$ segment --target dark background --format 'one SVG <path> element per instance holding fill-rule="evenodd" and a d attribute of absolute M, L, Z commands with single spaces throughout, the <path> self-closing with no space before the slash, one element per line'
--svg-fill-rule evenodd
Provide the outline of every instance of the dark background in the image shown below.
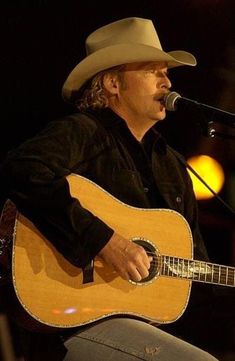
<path fill-rule="evenodd" d="M 61 97 L 61 88 L 67 76 L 72 69 L 85 55 L 84 43 L 87 35 L 95 29 L 112 21 L 131 16 L 143 17 L 152 19 L 158 32 L 164 50 L 168 51 L 180 49 L 190 51 L 196 56 L 198 63 L 197 67 L 183 67 L 170 71 L 173 88 L 182 95 L 235 113 L 235 2 L 231 0 L 176 0 L 166 1 L 162 0 L 108 1 L 82 0 L 52 1 L 10 1 L 0 4 L 1 27 L 0 58 L 1 123 L 0 161 L 4 159 L 7 151 L 34 134 L 50 121 L 75 110 L 69 105 L 64 103 Z M 212 156 L 220 162 L 225 172 L 225 184 L 219 196 L 235 208 L 235 143 L 232 139 L 210 138 L 203 135 L 199 122 L 200 114 L 187 107 L 169 115 L 160 128 L 169 143 L 187 158 L 192 155 L 204 153 Z M 215 198 L 208 201 L 199 201 L 199 217 L 201 229 L 212 261 L 217 263 L 235 265 L 235 243 L 234 216 Z M 234 129 L 218 124 L 217 129 L 228 135 L 235 134 Z"/>

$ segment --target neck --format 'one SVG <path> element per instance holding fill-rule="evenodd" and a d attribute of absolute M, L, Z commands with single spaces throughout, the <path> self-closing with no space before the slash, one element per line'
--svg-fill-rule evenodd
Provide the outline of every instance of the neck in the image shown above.
<path fill-rule="evenodd" d="M 144 120 L 143 118 L 139 119 L 138 117 L 134 118 L 130 116 L 127 114 L 123 113 L 119 110 L 112 107 L 110 107 L 116 114 L 126 122 L 127 126 L 134 137 L 140 142 L 149 129 L 156 123 L 156 121 Z"/>
<path fill-rule="evenodd" d="M 126 122 L 129 129 L 133 136 L 140 142 L 141 142 L 144 136 L 151 127 L 150 127 L 143 129 L 138 129 L 137 127 L 133 127 L 127 124 L 129 123 Z"/>

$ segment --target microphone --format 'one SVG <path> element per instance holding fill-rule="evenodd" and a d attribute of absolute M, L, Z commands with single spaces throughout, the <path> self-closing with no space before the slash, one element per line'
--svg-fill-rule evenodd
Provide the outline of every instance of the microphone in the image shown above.
<path fill-rule="evenodd" d="M 207 105 L 185 97 L 183 97 L 179 94 L 177 92 L 173 91 L 174 92 L 168 92 L 163 98 L 163 102 L 167 111 L 173 111 L 177 110 L 180 103 L 198 107 L 207 112 L 208 115 L 214 119 L 209 120 L 212 121 L 219 122 L 232 127 L 235 127 L 235 114 L 217 108 L 212 106 Z"/>

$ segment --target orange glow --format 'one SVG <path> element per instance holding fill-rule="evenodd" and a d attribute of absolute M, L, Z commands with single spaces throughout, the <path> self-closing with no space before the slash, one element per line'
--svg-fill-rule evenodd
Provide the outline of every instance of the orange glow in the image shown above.
<path fill-rule="evenodd" d="M 60 314 L 63 312 L 61 310 L 57 309 L 52 309 L 52 313 L 55 314 Z"/>
<path fill-rule="evenodd" d="M 213 191 L 217 193 L 221 190 L 224 183 L 224 178 L 225 178 L 223 169 L 221 165 L 214 159 L 208 156 L 204 155 L 196 156 L 189 159 L 188 162 L 191 166 L 201 177 L 213 190 Z M 213 195 L 200 181 L 189 169 L 189 174 L 192 180 L 193 186 L 194 191 L 197 199 L 208 199 L 213 197 Z"/>

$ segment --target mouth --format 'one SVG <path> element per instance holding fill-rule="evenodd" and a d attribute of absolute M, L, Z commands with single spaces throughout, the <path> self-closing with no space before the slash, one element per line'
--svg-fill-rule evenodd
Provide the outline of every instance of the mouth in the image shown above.
<path fill-rule="evenodd" d="M 164 111 L 165 109 L 165 107 L 164 96 L 160 96 L 162 97 L 155 98 L 155 101 L 159 102 L 159 105 L 160 111 Z"/>
<path fill-rule="evenodd" d="M 166 94 L 165 93 L 161 95 L 154 98 L 155 101 L 159 101 L 162 106 L 165 107 L 165 98 Z"/>

